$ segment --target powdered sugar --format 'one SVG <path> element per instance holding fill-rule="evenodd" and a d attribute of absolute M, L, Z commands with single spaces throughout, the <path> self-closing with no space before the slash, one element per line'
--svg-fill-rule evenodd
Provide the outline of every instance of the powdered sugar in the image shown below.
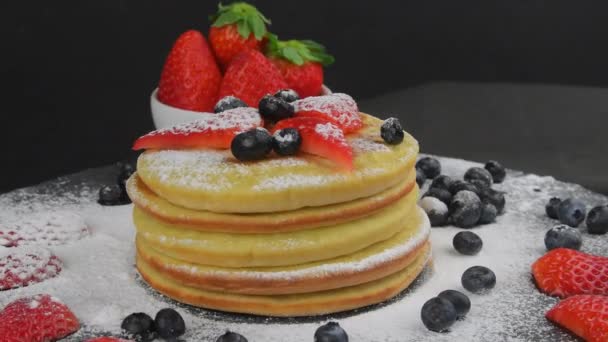
<path fill-rule="evenodd" d="M 49 212 L 40 212 L 18 218 L 16 220 L 4 222 L 0 225 L 0 244 L 8 247 L 16 245 L 20 246 L 37 244 L 50 246 L 70 243 L 81 239 L 90 233 L 83 218 L 75 213 L 67 211 L 51 211 Z"/>
<path fill-rule="evenodd" d="M 317 133 L 327 140 L 342 140 L 344 139 L 344 135 L 341 129 L 331 123 L 326 123 L 324 124 L 316 124 L 314 129 L 316 133 Z"/>
<path fill-rule="evenodd" d="M 62 262 L 48 250 L 40 247 L 20 247 L 12 248 L 0 247 L 0 290 L 4 290 L 24 286 L 40 282 L 58 275 L 62 267 Z"/>
<path fill-rule="evenodd" d="M 334 94 L 313 97 L 309 97 L 294 102 L 294 107 L 296 112 L 316 112 L 325 114 L 340 124 L 343 128 L 360 127 L 360 123 L 361 119 L 359 115 L 359 110 L 357 104 L 351 96 L 341 93 L 332 93 Z"/>

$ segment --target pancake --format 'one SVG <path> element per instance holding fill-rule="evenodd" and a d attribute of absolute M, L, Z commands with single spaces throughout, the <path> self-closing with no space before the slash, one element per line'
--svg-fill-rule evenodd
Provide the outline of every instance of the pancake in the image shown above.
<path fill-rule="evenodd" d="M 260 295 L 272 295 L 315 292 L 356 285 L 385 277 L 405 268 L 421 253 L 425 253 L 430 248 L 428 238 L 430 231 L 430 224 L 422 209 L 417 209 L 422 219 L 418 229 L 405 229 L 389 239 L 375 244 L 353 254 L 313 263 L 291 266 L 260 268 L 227 268 L 199 265 L 174 259 L 159 253 L 142 239 L 137 239 L 137 256 L 150 267 L 170 280 L 181 285 L 210 291 Z"/>
<path fill-rule="evenodd" d="M 138 159 L 137 169 L 139 178 L 156 194 L 177 206 L 197 210 L 204 210 L 220 213 L 268 213 L 293 210 L 305 207 L 335 204 L 375 195 L 405 181 L 409 171 L 414 167 L 418 150 L 418 142 L 406 132 L 402 144 L 386 145 L 380 136 L 380 119 L 362 113 L 364 128 L 347 136 L 354 153 L 354 172 L 339 171 L 333 163 L 327 159 L 305 154 L 289 157 L 271 157 L 260 161 L 245 163 L 236 160 L 229 150 L 146 150 Z"/>
<path fill-rule="evenodd" d="M 353 286 L 331 290 L 301 294 L 266 296 L 248 295 L 209 291 L 184 286 L 169 279 L 163 274 L 159 273 L 141 258 L 137 258 L 137 267 L 143 279 L 153 288 L 165 295 L 180 302 L 204 308 L 241 313 L 272 316 L 303 316 L 320 315 L 349 310 L 385 301 L 393 297 L 409 286 L 418 276 L 430 260 L 430 250 L 427 249 L 424 253 L 415 258 L 413 262 L 403 269 L 386 277 L 373 281 Z"/>
<path fill-rule="evenodd" d="M 237 234 L 195 231 L 176 225 L 167 224 L 148 215 L 134 206 L 133 217 L 138 236 L 159 252 L 176 259 L 199 264 L 228 267 L 266 267 L 301 264 L 338 257 L 349 254 L 385 240 L 405 229 L 415 230 L 420 226 L 421 218 L 417 209 L 418 187 L 416 186 L 409 194 L 389 206 L 378 212 L 360 219 L 332 226 L 291 232 L 271 234 Z"/>
<path fill-rule="evenodd" d="M 217 232 L 254 233 L 272 233 L 292 231 L 332 225 L 357 219 L 371 214 L 393 203 L 410 192 L 415 187 L 415 170 L 411 169 L 408 173 L 406 179 L 393 187 L 375 195 L 347 202 L 320 207 L 308 207 L 291 211 L 272 213 L 245 214 L 216 213 L 208 211 L 197 211 L 176 206 L 155 194 L 135 174 L 127 181 L 127 190 L 131 199 L 138 208 L 159 220 L 167 223 L 188 226 L 189 229 Z"/>

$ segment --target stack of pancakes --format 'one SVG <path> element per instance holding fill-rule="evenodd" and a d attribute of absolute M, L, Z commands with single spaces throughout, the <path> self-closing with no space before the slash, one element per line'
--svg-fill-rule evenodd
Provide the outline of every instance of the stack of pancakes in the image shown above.
<path fill-rule="evenodd" d="M 134 222 L 137 229 L 137 269 L 148 284 L 160 292 L 178 301 L 201 307 L 226 311 L 275 316 L 299 316 L 323 314 L 352 309 L 380 302 L 395 296 L 412 282 L 430 260 L 429 223 L 425 214 L 416 204 L 418 196 L 414 166 L 418 151 L 417 141 L 406 133 L 402 144 L 386 145 L 379 135 L 381 120 L 362 113 L 365 128 L 347 137 L 354 151 L 354 171 L 348 172 L 338 171 L 330 161 L 311 155 L 302 154 L 292 157 L 270 157 L 264 160 L 248 163 L 238 161 L 226 150 L 148 150 L 139 157 L 136 174 L 128 181 L 127 188 L 134 205 Z"/>

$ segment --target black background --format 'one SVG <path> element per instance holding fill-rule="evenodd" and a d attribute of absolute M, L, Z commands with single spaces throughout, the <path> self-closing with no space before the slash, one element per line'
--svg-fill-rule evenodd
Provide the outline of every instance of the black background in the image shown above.
<path fill-rule="evenodd" d="M 383 94 L 443 80 L 466 81 L 569 84 L 602 87 L 608 84 L 608 52 L 606 41 L 608 34 L 608 3 L 603 1 L 527 0 L 491 1 L 322 1 L 251 1 L 274 22 L 270 29 L 283 38 L 314 39 L 326 45 L 338 61 L 326 71 L 326 85 L 359 98 L 363 109 L 422 110 L 411 114 L 413 133 L 432 149 L 424 151 L 484 160 L 492 149 L 455 149 L 455 136 L 449 136 L 449 128 L 439 135 L 426 127 L 459 125 L 476 125 L 470 131 L 492 136 L 485 123 L 465 118 L 469 107 L 463 106 L 458 114 L 450 115 L 450 106 L 439 108 L 437 113 L 428 112 L 432 106 L 399 105 L 404 97 L 416 101 L 416 97 L 396 95 L 372 99 Z M 216 1 L 162 1 L 89 0 L 85 1 L 6 1 L 0 6 L 1 44 L 0 68 L 2 131 L 0 141 L 3 151 L 0 192 L 89 167 L 99 166 L 133 156 L 129 149 L 135 138 L 153 128 L 149 113 L 149 96 L 156 84 L 164 59 L 176 37 L 190 27 L 207 32 L 209 14 L 215 12 Z M 608 192 L 600 180 L 607 169 L 585 170 L 595 181 L 580 173 L 568 177 L 574 171 L 541 161 L 555 159 L 552 155 L 540 154 L 527 158 L 518 158 L 526 150 L 515 140 L 505 143 L 500 155 L 511 166 L 527 170 L 555 174 Z M 550 133 L 543 133 L 541 137 L 552 136 L 557 142 L 565 124 L 551 131 L 552 122 L 576 120 L 576 114 L 571 111 L 559 114 L 559 103 L 529 114 Z M 574 150 L 595 146 L 599 155 L 590 154 L 589 158 L 606 159 L 606 136 L 599 135 L 594 142 L 587 138 L 585 147 L 574 142 L 566 144 Z M 587 126 L 599 134 L 606 131 L 607 123 L 604 107 L 596 108 Z M 475 104 L 477 92 L 483 101 L 488 95 L 477 88 L 467 89 L 466 99 Z M 486 109 L 497 109 L 510 102 L 508 98 Z M 460 90 L 454 85 L 455 94 L 438 98 L 449 102 Z M 511 128 L 516 130 L 526 118 L 520 116 Z M 552 101 L 551 96 L 541 96 L 530 101 Z M 579 125 L 581 130 L 573 137 L 585 136 L 585 125 Z M 550 146 L 538 151 L 553 151 L 557 146 Z M 407 121 L 411 113 L 398 113 Z M 484 115 L 510 115 L 506 112 Z"/>

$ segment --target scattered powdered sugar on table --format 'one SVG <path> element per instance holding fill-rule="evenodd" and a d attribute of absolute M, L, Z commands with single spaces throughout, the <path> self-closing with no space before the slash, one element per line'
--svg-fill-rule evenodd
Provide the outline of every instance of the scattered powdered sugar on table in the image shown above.
<path fill-rule="evenodd" d="M 435 271 L 425 276 L 410 290 L 388 304 L 326 317 L 277 319 L 222 313 L 177 304 L 151 290 L 140 280 L 134 267 L 134 230 L 131 217 L 132 206 L 102 207 L 95 202 L 99 183 L 91 181 L 74 187 L 67 178 L 38 187 L 23 189 L 0 196 L 0 222 L 35 212 L 52 210 L 73 211 L 84 217 L 91 230 L 90 236 L 64 245 L 48 247 L 64 262 L 63 270 L 57 277 L 26 287 L 0 292 L 0 307 L 22 297 L 45 293 L 58 298 L 72 309 L 83 324 L 83 328 L 65 341 L 82 341 L 88 337 L 119 332 L 122 319 L 132 312 L 145 312 L 153 316 L 162 307 L 175 307 L 183 316 L 188 326 L 184 341 L 213 341 L 227 329 L 239 332 L 253 342 L 312 341 L 315 328 L 329 320 L 337 320 L 353 341 L 394 342 L 413 341 L 576 341 L 571 336 L 547 322 L 543 314 L 558 300 L 541 294 L 535 287 L 530 277 L 530 264 L 545 252 L 543 238 L 546 230 L 556 223 L 545 216 L 544 206 L 550 197 L 577 197 L 589 206 L 608 203 L 608 199 L 576 185 L 559 182 L 552 178 L 511 172 L 503 184 L 496 185 L 497 189 L 507 191 L 506 213 L 496 223 L 473 229 L 485 242 L 482 251 L 476 256 L 458 255 L 451 245 L 452 235 L 461 230 L 453 227 L 433 228 L 431 234 Z M 464 290 L 459 283 L 462 272 L 472 265 L 489 266 L 497 275 L 497 286 L 487 295 L 468 294 L 472 302 L 472 308 L 466 319 L 456 323 L 448 334 L 433 333 L 425 329 L 420 320 L 420 309 L 425 301 L 446 289 Z M 608 236 L 594 236 L 584 233 L 583 252 L 607 255 Z M 468 167 L 480 165 L 460 160 L 441 158 L 444 173 L 460 179 Z"/>

